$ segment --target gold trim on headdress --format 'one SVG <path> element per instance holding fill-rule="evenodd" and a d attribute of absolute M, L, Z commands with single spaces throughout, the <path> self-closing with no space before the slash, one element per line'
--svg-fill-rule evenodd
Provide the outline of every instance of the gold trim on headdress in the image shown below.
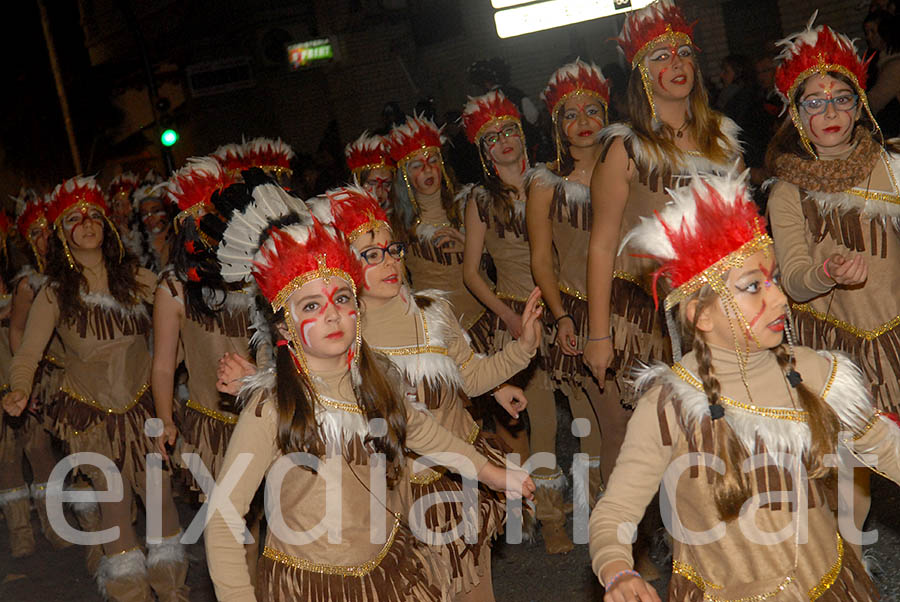
<path fill-rule="evenodd" d="M 320 265 L 316 270 L 307 272 L 294 278 L 283 287 L 271 302 L 271 306 L 274 312 L 276 312 L 285 307 L 287 300 L 291 294 L 309 282 L 321 278 L 339 277 L 347 282 L 356 296 L 356 287 L 354 282 L 348 273 L 339 268 L 323 267 L 320 260 Z"/>
<path fill-rule="evenodd" d="M 367 164 L 351 169 L 351 174 L 358 179 L 360 175 L 363 171 L 379 169 L 387 169 L 393 172 L 396 168 L 395 166 L 387 163 L 387 162 L 383 160 L 378 163 Z"/>
<path fill-rule="evenodd" d="M 820 54 L 818 63 L 800 73 L 793 82 L 786 95 L 789 102 L 789 111 L 792 121 L 800 136 L 802 144 L 812 157 L 818 160 L 818 156 L 809 139 L 800 116 L 798 107 L 794 99 L 797 90 L 812 74 L 817 74 L 823 77 L 827 76 L 829 72 L 836 72 L 848 78 L 852 83 L 857 95 L 874 127 L 874 132 L 883 137 L 881 130 L 869 106 L 866 91 L 861 88 L 855 75 L 848 69 L 842 65 L 825 62 L 824 57 Z"/>
<path fill-rule="evenodd" d="M 752 239 L 733 252 L 723 257 L 702 271 L 696 274 L 687 281 L 667 295 L 664 303 L 666 311 L 683 301 L 709 283 L 713 290 L 721 296 L 726 292 L 722 276 L 731 269 L 743 266 L 746 258 L 760 250 L 766 249 L 774 244 L 773 240 L 764 232 L 760 232 Z"/>
<path fill-rule="evenodd" d="M 390 228 L 389 224 L 381 220 L 376 219 L 374 215 L 371 211 L 367 211 L 366 213 L 368 220 L 357 227 L 347 235 L 347 239 L 350 244 L 354 243 L 360 236 L 369 231 L 375 232 L 382 227 Z"/>
<path fill-rule="evenodd" d="M 672 28 L 670 24 L 666 24 L 666 32 L 645 43 L 632 59 L 632 68 L 643 61 L 651 46 L 660 40 L 667 39 L 670 41 L 670 45 L 677 47 L 685 44 L 693 46 L 693 41 L 689 35 L 683 32 L 675 32 Z"/>

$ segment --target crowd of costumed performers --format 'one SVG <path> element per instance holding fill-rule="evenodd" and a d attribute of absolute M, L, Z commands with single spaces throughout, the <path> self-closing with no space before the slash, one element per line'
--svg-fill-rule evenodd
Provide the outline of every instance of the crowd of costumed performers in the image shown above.
<path fill-rule="evenodd" d="M 186 602 L 189 571 L 207 572 L 221 601 L 484 602 L 507 598 L 492 574 L 493 543 L 504 534 L 524 532 L 533 553 L 566 554 L 589 539 L 591 566 L 609 602 L 657 602 L 660 577 L 671 569 L 667 598 L 673 601 L 877 600 L 879 596 L 867 570 L 872 552 L 861 532 L 871 508 L 871 471 L 900 483 L 900 209 L 900 148 L 883 138 L 866 99 L 867 62 L 847 36 L 815 22 L 781 41 L 774 83 L 785 113 L 765 156 L 769 178 L 760 192 L 750 188 L 738 125 L 710 107 L 691 24 L 671 0 L 659 0 L 627 14 L 616 42 L 629 69 L 626 122 L 610 123 L 611 83 L 592 62 L 575 59 L 553 72 L 542 94 L 556 156 L 540 162 L 528 150 L 547 147 L 497 86 L 461 106 L 462 147 L 450 154 L 442 126 L 416 113 L 378 135 L 365 131 L 345 148 L 348 181 L 317 190 L 298 184 L 299 157 L 280 139 L 258 138 L 223 145 L 163 178 L 155 172 L 78 175 L 45 190 L 22 188 L 13 215 L 0 211 L 0 504 L 13 560 L 40 553 L 43 536 L 53 549 L 77 547 L 103 598 L 118 602 Z M 185 508 L 205 514 L 206 567 L 191 560 Z M 559 407 L 570 412 L 579 455 L 570 463 L 557 436 Z M 67 503 L 62 530 L 47 501 L 60 486 L 96 500 Z M 458 183 L 451 160 L 467 151 L 482 169 L 475 181 Z M 671 566 L 661 567 L 649 557 L 654 538 L 671 548 Z M 58 463 L 82 451 L 107 461 Z M 752 201 L 761 192 L 769 197 L 765 217 Z M 72 528 L 94 537 L 70 542 Z"/>

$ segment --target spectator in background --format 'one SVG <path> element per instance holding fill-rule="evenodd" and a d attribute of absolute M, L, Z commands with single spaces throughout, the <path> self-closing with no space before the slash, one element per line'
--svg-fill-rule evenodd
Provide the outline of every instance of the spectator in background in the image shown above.
<path fill-rule="evenodd" d="M 865 38 L 868 50 L 867 54 L 870 58 L 867 79 L 869 89 L 876 84 L 878 73 L 878 62 L 881 54 L 885 47 L 885 43 L 879 32 L 879 27 L 884 17 L 890 15 L 883 11 L 879 10 L 870 12 L 866 17 L 863 24 Z"/>
<path fill-rule="evenodd" d="M 404 112 L 397 101 L 389 101 L 384 106 L 382 112 L 383 124 L 375 133 L 380 136 L 384 136 L 388 134 L 394 126 L 399 125 L 405 122 L 406 116 Z"/>
<path fill-rule="evenodd" d="M 884 45 L 877 62 L 877 82 L 868 89 L 869 104 L 883 133 L 885 139 L 900 136 L 900 16 L 884 12 L 875 14 L 880 15 L 877 35 Z"/>

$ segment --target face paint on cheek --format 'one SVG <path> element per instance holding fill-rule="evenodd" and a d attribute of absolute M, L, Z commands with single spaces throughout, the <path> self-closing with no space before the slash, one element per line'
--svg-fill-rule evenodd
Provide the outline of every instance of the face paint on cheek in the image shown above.
<path fill-rule="evenodd" d="M 752 328 L 766 310 L 766 303 L 763 299 L 761 307 L 759 311 L 748 324 L 749 327 Z"/>
<path fill-rule="evenodd" d="M 664 90 L 668 90 L 663 81 L 663 77 L 666 72 L 668 71 L 668 67 L 661 69 L 657 77 L 658 83 L 660 87 Z"/>
<path fill-rule="evenodd" d="M 363 285 L 366 290 L 371 290 L 368 280 L 369 274 L 369 270 L 376 267 L 381 264 L 371 265 L 368 264 L 364 266 L 363 271 L 364 278 L 363 281 Z"/>
<path fill-rule="evenodd" d="M 301 341 L 305 346 L 309 347 L 310 345 L 308 333 L 311 328 L 318 322 L 318 318 L 311 318 L 302 321 L 300 325 L 300 333 Z"/>

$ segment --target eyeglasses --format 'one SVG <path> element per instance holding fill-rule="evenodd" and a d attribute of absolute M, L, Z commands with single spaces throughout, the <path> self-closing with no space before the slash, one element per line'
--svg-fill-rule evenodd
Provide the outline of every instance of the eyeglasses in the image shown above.
<path fill-rule="evenodd" d="M 407 248 L 406 243 L 400 242 L 394 242 L 385 247 L 376 246 L 365 250 L 361 253 L 363 260 L 369 265 L 377 265 L 382 263 L 385 259 L 385 253 L 389 254 L 394 260 L 400 260 L 405 257 Z"/>
<path fill-rule="evenodd" d="M 498 132 L 490 132 L 484 135 L 482 139 L 487 145 L 492 145 L 498 142 L 501 136 L 507 138 L 511 136 L 519 136 L 519 129 L 517 125 L 512 124 L 503 128 Z"/>
<path fill-rule="evenodd" d="M 829 99 L 817 98 L 812 98 L 797 103 L 803 107 L 807 114 L 812 115 L 822 114 L 826 111 L 829 104 L 833 104 L 835 109 L 841 111 L 850 111 L 856 108 L 859 100 L 859 96 L 855 94 L 843 95 Z"/>

